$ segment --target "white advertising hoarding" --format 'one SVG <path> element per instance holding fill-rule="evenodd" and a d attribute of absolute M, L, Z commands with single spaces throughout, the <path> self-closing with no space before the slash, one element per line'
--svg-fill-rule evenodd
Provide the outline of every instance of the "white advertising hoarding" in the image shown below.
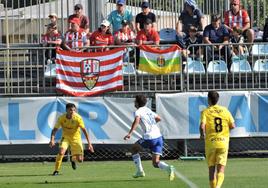
<path fill-rule="evenodd" d="M 0 99 L 0 144 L 31 144 L 48 143 L 50 138 L 51 131 L 54 126 L 58 116 L 65 112 L 65 105 L 69 102 L 76 104 L 78 112 L 82 117 L 84 121 L 93 143 L 115 143 L 117 144 L 132 143 L 142 136 L 140 127 L 134 134 L 132 138 L 128 141 L 124 141 L 123 138 L 128 132 L 134 119 L 134 112 L 136 109 L 134 106 L 134 98 L 94 97 L 83 98 L 71 97 L 32 97 L 30 98 L 4 98 Z M 156 94 L 156 112 L 160 115 L 162 120 L 159 124 L 160 129 L 166 139 L 176 139 L 199 138 L 199 126 L 200 114 L 203 109 L 207 107 L 207 93 L 195 92 L 197 93 L 161 94 Z M 232 114 L 235 120 L 236 128 L 231 132 L 231 136 L 236 137 L 261 136 L 268 136 L 268 92 L 220 92 L 220 97 L 219 104 L 227 107 Z M 56 138 L 60 139 L 60 132 L 57 132 Z M 151 107 L 151 99 L 147 105 Z"/>
<path fill-rule="evenodd" d="M 156 94 L 156 112 L 163 118 L 159 125 L 165 138 L 170 139 L 199 138 L 199 124 L 201 111 L 207 107 L 207 93 L 197 92 L 193 93 L 165 94 Z M 268 109 L 268 92 L 252 92 L 246 91 L 228 92 L 219 92 L 220 95 L 219 104 L 228 108 L 235 120 L 236 128 L 231 131 L 231 136 L 235 137 L 256 136 L 268 136 L 268 115 L 267 117 Z"/>
<path fill-rule="evenodd" d="M 128 141 L 124 141 L 123 138 L 128 132 L 131 126 L 134 116 L 133 112 L 136 110 L 134 106 L 134 98 L 111 98 L 107 97 L 103 98 L 101 97 L 91 98 L 74 98 L 38 97 L 32 98 L 2 98 L 0 101 L 1 108 L 0 109 L 0 144 L 23 144 L 28 143 L 32 144 L 39 143 L 48 143 L 50 138 L 51 132 L 59 115 L 65 112 L 65 105 L 69 102 L 76 104 L 78 112 L 82 117 L 93 143 L 132 143 L 140 137 L 140 129 L 134 133 L 132 139 Z M 58 140 L 61 135 L 59 131 L 56 136 Z M 152 104 L 150 99 L 148 105 Z"/>

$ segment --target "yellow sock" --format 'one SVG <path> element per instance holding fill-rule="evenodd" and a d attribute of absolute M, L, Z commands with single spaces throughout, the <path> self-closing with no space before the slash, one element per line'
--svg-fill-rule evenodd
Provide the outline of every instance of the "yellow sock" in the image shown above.
<path fill-rule="evenodd" d="M 217 187 L 221 187 L 222 183 L 223 185 L 224 177 L 224 173 L 220 172 L 218 173 L 217 174 L 217 181 L 216 185 Z"/>
<path fill-rule="evenodd" d="M 59 170 L 61 166 L 62 160 L 64 156 L 65 155 L 62 155 L 58 154 L 56 158 L 55 167 L 55 171 L 59 171 Z"/>
<path fill-rule="evenodd" d="M 216 179 L 215 179 L 211 181 L 210 182 L 210 188 L 216 188 Z"/>

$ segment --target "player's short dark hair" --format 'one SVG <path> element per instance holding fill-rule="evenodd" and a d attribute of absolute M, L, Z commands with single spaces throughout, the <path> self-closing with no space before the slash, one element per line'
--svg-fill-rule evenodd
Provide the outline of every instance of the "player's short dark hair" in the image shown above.
<path fill-rule="evenodd" d="M 76 108 L 75 104 L 71 103 L 67 103 L 66 106 L 66 110 L 70 108 Z"/>
<path fill-rule="evenodd" d="M 219 97 L 219 95 L 217 91 L 209 91 L 208 94 L 208 98 L 210 101 L 212 105 L 213 105 L 217 104 Z"/>
<path fill-rule="evenodd" d="M 143 95 L 137 95 L 136 98 L 136 103 L 137 103 L 139 107 L 141 107 L 145 106 L 147 102 L 147 98 Z"/>

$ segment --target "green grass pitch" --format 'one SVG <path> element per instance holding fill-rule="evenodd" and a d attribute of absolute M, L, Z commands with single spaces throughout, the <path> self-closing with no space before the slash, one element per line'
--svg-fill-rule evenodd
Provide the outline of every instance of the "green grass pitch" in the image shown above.
<path fill-rule="evenodd" d="M 146 177 L 137 179 L 133 179 L 132 174 L 136 171 L 132 161 L 103 161 L 101 162 L 86 162 L 79 164 L 77 170 L 72 170 L 71 166 L 69 162 L 63 162 L 62 168 L 59 176 L 50 176 L 54 168 L 54 163 L 50 162 L 46 163 L 42 163 L 38 162 L 34 163 L 0 163 L 0 188 L 81 188 L 85 187 L 100 188 L 152 188 L 185 188 L 190 187 L 177 177 L 173 182 L 169 182 L 168 177 L 166 172 L 156 169 L 151 166 L 151 161 L 143 161 Z M 268 158 L 240 158 L 238 159 L 229 159 L 228 162 L 225 175 L 225 180 L 222 188 L 256 188 L 266 188 L 268 184 Z M 185 176 L 199 188 L 209 188 L 207 166 L 205 161 L 187 161 L 171 160 L 166 162 L 175 166 L 176 170 Z"/>

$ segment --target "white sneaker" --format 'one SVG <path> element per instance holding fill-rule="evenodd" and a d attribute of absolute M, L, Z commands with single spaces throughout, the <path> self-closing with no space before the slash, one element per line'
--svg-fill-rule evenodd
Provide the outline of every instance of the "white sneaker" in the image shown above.
<path fill-rule="evenodd" d="M 170 165 L 169 172 L 169 180 L 172 181 L 175 179 L 175 172 L 174 174 L 175 169 L 174 166 Z"/>

